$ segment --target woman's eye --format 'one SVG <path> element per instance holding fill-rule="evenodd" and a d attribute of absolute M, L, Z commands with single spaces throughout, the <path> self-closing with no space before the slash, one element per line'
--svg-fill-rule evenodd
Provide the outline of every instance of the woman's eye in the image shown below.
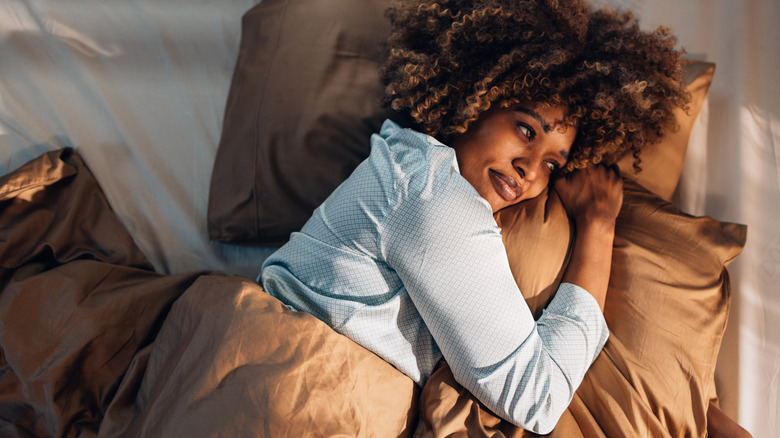
<path fill-rule="evenodd" d="M 531 128 L 526 125 L 522 123 L 518 123 L 517 125 L 521 132 L 530 140 L 534 138 L 535 136 L 535 132 Z"/>
<path fill-rule="evenodd" d="M 546 162 L 545 162 L 551 172 L 554 172 L 558 170 L 560 166 L 557 163 L 548 161 Z"/>

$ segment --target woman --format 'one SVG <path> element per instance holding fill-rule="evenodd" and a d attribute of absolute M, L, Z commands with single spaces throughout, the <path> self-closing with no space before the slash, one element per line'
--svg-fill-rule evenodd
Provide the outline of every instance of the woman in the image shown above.
<path fill-rule="evenodd" d="M 673 109 L 687 103 L 674 39 L 662 28 L 650 34 L 640 31 L 630 15 L 591 10 L 582 1 L 465 1 L 404 1 L 389 10 L 394 30 L 389 40 L 390 54 L 383 70 L 388 104 L 408 120 L 405 128 L 389 120 L 371 140 L 371 156 L 318 208 L 303 229 L 264 263 L 261 278 L 264 289 L 294 309 L 307 312 L 374 352 L 422 385 L 442 358 L 447 360 L 457 380 L 498 415 L 533 432 L 549 433 L 609 336 L 602 313 L 608 282 L 615 220 L 622 201 L 622 181 L 610 165 L 629 152 L 638 160 L 642 145 L 659 139 L 663 130 L 673 126 Z M 535 321 L 514 281 L 493 212 L 541 194 L 552 182 L 577 227 L 571 261 L 558 291 L 539 320 Z"/>

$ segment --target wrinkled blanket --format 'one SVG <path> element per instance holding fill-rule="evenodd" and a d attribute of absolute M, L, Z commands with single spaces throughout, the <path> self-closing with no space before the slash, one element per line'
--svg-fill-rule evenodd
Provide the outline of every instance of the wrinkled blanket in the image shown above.
<path fill-rule="evenodd" d="M 0 437 L 299 436 L 532 436 L 491 413 L 456 382 L 444 362 L 422 389 L 390 365 L 308 314 L 290 311 L 250 279 L 207 271 L 168 275 L 156 273 L 112 211 L 93 176 L 73 149 L 49 152 L 0 180 Z M 638 186 L 628 184 L 616 234 L 610 289 L 605 312 L 612 336 L 551 436 L 570 437 L 641 436 L 704 436 L 708 403 L 716 399 L 712 374 L 730 303 L 726 264 L 740 253 L 745 237 L 744 226 L 688 216 Z M 565 220 L 550 220 L 564 212 L 549 197 L 499 215 L 511 264 L 533 269 L 532 275 L 515 274 L 532 310 L 538 312 L 548 300 L 565 262 L 569 230 Z M 537 251 L 551 252 L 550 245 L 560 247 L 559 262 L 537 266 L 521 257 Z M 542 236 L 534 250 L 525 236 Z"/>
<path fill-rule="evenodd" d="M 307 314 L 291 312 L 250 280 L 207 271 L 165 276 L 155 272 L 110 208 L 91 174 L 74 151 L 67 149 L 47 154 L 0 180 L 0 347 L 0 436 L 191 436 L 291 436 L 343 434 L 349 436 L 410 435 L 416 422 L 418 390 L 411 380 L 377 357 Z"/>

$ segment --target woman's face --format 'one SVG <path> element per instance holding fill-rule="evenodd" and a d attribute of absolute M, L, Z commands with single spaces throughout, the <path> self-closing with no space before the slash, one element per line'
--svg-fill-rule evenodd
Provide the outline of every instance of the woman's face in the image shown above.
<path fill-rule="evenodd" d="M 520 106 L 512 109 L 493 109 L 486 112 L 470 127 L 466 133 L 455 138 L 452 144 L 462 175 L 491 206 L 494 213 L 501 209 L 537 196 L 547 187 L 552 173 L 565 164 L 576 135 L 576 128 L 569 127 L 562 132 L 560 128 L 566 114 L 566 107 L 539 108 L 535 106 Z"/>

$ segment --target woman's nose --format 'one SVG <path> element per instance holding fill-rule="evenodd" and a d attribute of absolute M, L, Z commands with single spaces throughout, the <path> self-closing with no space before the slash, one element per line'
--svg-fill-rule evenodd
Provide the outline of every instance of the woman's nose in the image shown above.
<path fill-rule="evenodd" d="M 549 181 L 548 174 L 542 166 L 547 166 L 542 160 L 524 160 L 518 159 L 513 163 L 523 178 L 525 189 L 525 194 L 528 199 L 536 197 L 544 191 Z"/>
<path fill-rule="evenodd" d="M 547 174 L 544 168 L 547 165 L 541 160 L 534 160 L 522 164 L 518 167 L 521 167 L 523 172 L 524 178 L 528 183 L 535 182 L 540 182 L 536 180 L 544 179 Z"/>

